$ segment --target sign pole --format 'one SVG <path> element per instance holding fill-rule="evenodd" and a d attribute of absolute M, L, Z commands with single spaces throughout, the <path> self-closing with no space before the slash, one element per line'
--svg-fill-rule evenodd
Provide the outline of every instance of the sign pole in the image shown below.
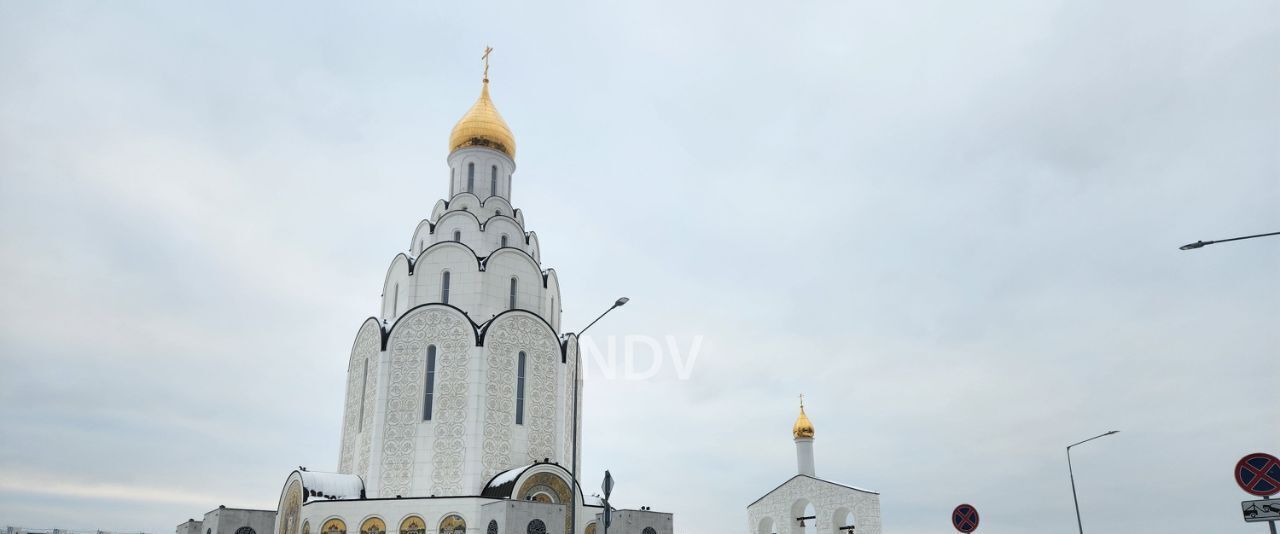
<path fill-rule="evenodd" d="M 1277 534 L 1277 530 L 1276 521 L 1273 520 L 1268 522 L 1270 530 L 1270 534 Z M 1270 496 L 1264 498 L 1264 500 L 1270 500 Z"/>
<path fill-rule="evenodd" d="M 601 488 L 604 494 L 603 503 L 604 507 L 604 511 L 602 515 L 602 534 L 608 534 L 608 529 L 611 522 L 611 508 L 609 504 L 609 500 L 614 486 L 614 481 L 610 472 L 606 470 L 603 482 Z"/>

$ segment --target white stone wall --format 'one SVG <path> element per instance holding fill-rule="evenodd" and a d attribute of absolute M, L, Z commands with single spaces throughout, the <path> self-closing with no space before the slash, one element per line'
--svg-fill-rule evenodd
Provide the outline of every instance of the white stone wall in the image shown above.
<path fill-rule="evenodd" d="M 346 525 L 348 534 L 358 534 L 360 525 L 369 518 L 376 517 L 384 521 L 389 534 L 397 533 L 402 522 L 411 516 L 416 516 L 422 519 L 428 533 L 434 534 L 445 517 L 456 514 L 462 517 L 466 523 L 468 534 L 481 534 L 485 533 L 481 519 L 481 508 L 484 504 L 503 501 L 476 497 L 459 497 L 432 499 L 390 499 L 337 501 L 315 500 L 306 503 L 302 508 L 302 520 L 309 525 L 311 534 L 320 534 L 320 529 L 324 522 L 333 518 L 341 519 Z"/>
<path fill-rule="evenodd" d="M 504 153 L 483 147 L 467 147 L 453 151 L 448 158 L 448 164 L 450 168 L 450 197 L 467 191 L 468 165 L 473 163 L 475 169 L 472 193 L 481 198 L 492 196 L 499 196 L 511 200 L 511 177 L 515 170 L 515 162 Z M 491 186 L 491 168 L 497 166 L 498 187 L 495 192 Z"/>
<path fill-rule="evenodd" d="M 499 534 L 526 534 L 530 523 L 535 519 L 542 521 L 548 534 L 564 534 L 567 510 L 567 505 L 542 503 L 527 501 L 508 500 L 483 505 L 481 512 L 481 522 L 477 524 L 478 532 L 485 533 L 490 521 L 496 521 L 499 526 L 498 530 Z"/>
<path fill-rule="evenodd" d="M 175 534 L 203 534 L 202 521 L 198 521 L 194 519 L 189 519 L 189 520 L 177 526 L 175 530 Z"/>
<path fill-rule="evenodd" d="M 615 510 L 611 515 L 609 530 L 610 534 L 647 534 L 644 529 L 651 528 L 657 534 L 673 534 L 673 514 L 645 510 Z M 596 514 L 595 521 L 599 524 L 603 524 L 602 514 Z M 597 526 L 597 533 L 602 531 Z"/>
<path fill-rule="evenodd" d="M 792 479 L 757 502 L 748 507 L 748 534 L 803 534 L 804 530 L 794 518 L 803 516 L 807 505 L 813 505 L 816 517 L 816 533 L 821 534 L 847 534 L 839 530 L 848 512 L 853 512 L 857 534 L 881 534 L 879 495 L 871 492 L 857 490 L 822 480 L 801 475 Z"/>
<path fill-rule="evenodd" d="M 515 163 L 501 151 L 472 146 L 451 153 L 450 199 L 436 202 L 429 219 L 416 226 L 407 251 L 394 256 L 384 278 L 382 305 L 374 320 L 362 324 L 350 356 L 338 472 L 361 475 L 369 498 L 477 495 L 485 483 L 497 472 L 546 459 L 568 467 L 573 451 L 573 369 L 562 360 L 559 334 L 561 305 L 559 280 L 554 271 L 541 269 L 538 236 L 525 230 L 523 213 L 512 206 L 510 192 Z M 433 344 L 438 349 L 431 420 L 423 420 L 427 351 Z M 515 423 L 516 367 L 519 352 L 527 353 L 525 404 L 522 424 Z M 468 164 L 476 165 L 475 181 L 469 192 L 466 181 Z M 449 272 L 448 297 L 445 303 L 442 273 Z M 489 176 L 495 165 L 499 171 L 495 190 Z M 513 312 L 511 280 L 517 280 Z"/>
<path fill-rule="evenodd" d="M 536 314 L 528 311 L 505 312 L 486 327 L 483 345 L 478 347 L 475 332 L 467 317 L 454 308 L 427 304 L 403 315 L 389 332 L 386 351 L 379 351 L 381 330 L 374 321 L 366 322 L 357 338 L 349 365 L 348 391 L 340 471 L 364 476 L 369 497 L 473 495 L 496 473 L 545 459 L 567 466 L 571 464 L 573 427 L 572 366 L 577 357 L 576 339 L 569 341 L 569 359 L 562 360 L 559 336 Z M 423 420 L 428 346 L 436 346 L 436 373 L 431 420 Z M 515 418 L 518 353 L 526 353 L 524 418 L 518 425 Z M 368 359 L 369 379 L 363 378 Z M 361 430 L 361 409 L 365 417 Z"/>
<path fill-rule="evenodd" d="M 336 518 L 345 522 L 348 534 L 357 534 L 361 525 L 370 518 L 380 518 L 386 525 L 388 534 L 398 534 L 400 525 L 412 516 L 422 519 L 428 533 L 434 534 L 445 517 L 457 514 L 465 520 L 468 534 L 485 534 L 490 521 L 497 521 L 500 534 L 524 534 L 530 522 L 535 519 L 543 521 L 549 534 L 564 534 L 567 510 L 566 505 L 524 501 L 493 499 L 474 497 L 427 498 L 336 501 L 314 500 L 303 505 L 302 521 L 308 525 L 312 534 L 320 534 L 320 528 L 326 521 Z M 658 534 L 671 534 L 669 530 Z"/>
<path fill-rule="evenodd" d="M 253 529 L 254 534 L 274 534 L 276 511 L 227 508 L 220 507 L 205 514 L 202 525 L 206 534 L 236 534 L 239 529 L 246 527 Z"/>
<path fill-rule="evenodd" d="M 516 308 L 537 312 L 558 330 L 560 310 L 559 285 L 545 281 L 536 234 L 525 231 L 521 213 L 512 210 L 504 198 L 492 197 L 483 202 L 469 194 L 461 194 L 438 206 L 432 220 L 419 225 L 414 234 L 408 252 L 394 257 L 384 278 L 382 307 L 379 316 L 389 322 L 418 305 L 442 301 L 442 272 L 450 272 L 449 303 L 464 310 L 478 323 L 510 308 L 510 281 L 513 276 L 518 280 Z"/>

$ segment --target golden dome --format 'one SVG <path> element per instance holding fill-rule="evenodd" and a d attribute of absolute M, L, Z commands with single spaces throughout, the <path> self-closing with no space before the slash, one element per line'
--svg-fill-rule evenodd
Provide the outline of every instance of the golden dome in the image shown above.
<path fill-rule="evenodd" d="M 456 124 L 451 133 L 449 143 L 450 152 L 466 147 L 473 146 L 485 147 L 501 151 L 513 159 L 515 155 L 515 141 L 512 132 L 495 107 L 489 95 L 488 80 L 485 78 L 480 96 L 476 102 Z"/>
<path fill-rule="evenodd" d="M 803 402 L 801 402 L 799 416 L 793 426 L 793 436 L 796 438 L 813 438 L 815 433 L 814 426 L 805 414 Z"/>

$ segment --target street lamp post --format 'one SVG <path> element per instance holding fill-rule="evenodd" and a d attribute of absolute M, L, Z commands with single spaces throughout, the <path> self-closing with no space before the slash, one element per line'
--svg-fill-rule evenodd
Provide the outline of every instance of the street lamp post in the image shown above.
<path fill-rule="evenodd" d="M 1118 433 L 1118 430 L 1113 430 L 1105 433 L 1073 444 L 1066 447 L 1073 497 L 1077 519 L 1079 533 L 1083 534 L 1082 524 L 1074 479 L 1074 475 L 1070 457 L 1071 448 L 1093 440 L 1112 435 Z"/>
<path fill-rule="evenodd" d="M 1280 235 L 1280 232 L 1271 232 L 1273 233 L 1268 233 L 1246 236 L 1227 239 L 1206 241 L 1199 241 L 1181 246 L 1179 250 L 1189 250 L 1201 248 L 1207 245 L 1262 237 Z"/>
<path fill-rule="evenodd" d="M 578 437 L 579 415 L 579 389 L 578 385 L 580 374 L 582 356 L 580 353 L 575 360 L 573 383 L 573 405 L 572 448 L 572 454 L 570 470 L 576 486 L 580 488 L 577 479 Z M 576 335 L 581 339 L 582 334 L 611 311 L 628 303 L 630 298 L 622 297 L 617 299 L 613 305 L 602 313 Z M 571 492 L 570 515 L 570 528 L 575 531 L 566 534 L 576 534 L 576 499 L 579 491 Z"/>

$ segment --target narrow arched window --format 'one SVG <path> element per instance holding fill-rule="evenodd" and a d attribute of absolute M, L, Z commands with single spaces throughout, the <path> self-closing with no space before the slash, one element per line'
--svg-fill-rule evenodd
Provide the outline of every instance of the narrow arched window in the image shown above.
<path fill-rule="evenodd" d="M 434 389 L 434 383 L 436 372 L 436 357 L 437 349 L 435 345 L 430 345 L 427 350 L 427 358 L 425 382 L 423 412 L 423 420 L 428 421 L 432 420 L 432 416 Z"/>
<path fill-rule="evenodd" d="M 507 247 L 508 245 L 509 239 L 508 235 L 504 234 L 502 234 L 500 240 L 500 246 L 503 247 Z"/>
<path fill-rule="evenodd" d="M 451 276 L 449 271 L 444 271 L 441 276 L 441 290 L 440 297 L 441 303 L 449 304 L 450 280 Z"/>
<path fill-rule="evenodd" d="M 460 230 L 455 230 L 453 233 L 453 241 L 458 242 L 462 241 L 461 240 L 461 234 Z"/>
<path fill-rule="evenodd" d="M 474 193 L 474 185 L 475 163 L 468 163 L 468 174 L 466 192 L 470 193 Z"/>
<path fill-rule="evenodd" d="M 517 299 L 517 290 L 518 282 L 516 277 L 512 277 L 510 280 L 509 301 L 509 309 L 516 309 Z"/>
<path fill-rule="evenodd" d="M 362 432 L 363 430 L 364 409 L 368 383 L 368 371 L 369 363 L 367 357 L 363 363 L 361 392 L 360 397 L 360 405 L 358 417 L 358 432 Z"/>
<path fill-rule="evenodd" d="M 495 197 L 498 193 L 497 170 L 497 166 L 491 166 L 491 184 L 490 194 Z"/>
<path fill-rule="evenodd" d="M 395 317 L 398 313 L 398 282 L 394 287 L 393 293 L 393 297 L 392 316 Z"/>
<path fill-rule="evenodd" d="M 517 384 L 516 399 L 516 406 L 515 423 L 519 425 L 523 424 L 525 396 L 526 364 L 526 353 L 522 351 L 518 354 Z"/>

